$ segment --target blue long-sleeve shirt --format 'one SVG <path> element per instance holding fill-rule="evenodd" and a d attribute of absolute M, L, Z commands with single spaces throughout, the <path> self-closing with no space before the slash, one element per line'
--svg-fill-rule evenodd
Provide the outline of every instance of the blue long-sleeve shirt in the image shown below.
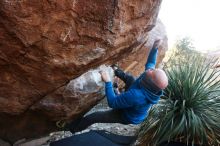
<path fill-rule="evenodd" d="M 109 107 L 113 108 L 114 109 L 122 109 L 123 113 L 123 117 L 126 122 L 133 124 L 138 124 L 142 122 L 147 116 L 148 111 L 152 104 L 156 104 L 160 98 L 161 94 L 162 96 L 162 91 L 156 94 L 155 94 L 144 88 L 140 85 L 140 80 L 145 73 L 145 72 L 140 75 L 140 76 L 131 86 L 127 91 L 122 93 L 118 95 L 115 95 L 113 88 L 112 82 L 106 82 L 105 85 L 105 90 Z M 151 69 L 155 68 L 158 51 L 158 49 L 157 48 L 153 48 L 150 53 L 146 63 L 145 66 L 145 70 Z"/>

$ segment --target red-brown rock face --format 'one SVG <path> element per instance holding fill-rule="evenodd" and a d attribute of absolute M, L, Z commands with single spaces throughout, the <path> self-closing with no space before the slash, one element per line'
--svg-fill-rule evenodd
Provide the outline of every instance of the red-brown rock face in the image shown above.
<path fill-rule="evenodd" d="M 161 1 L 162 0 L 137 0 L 133 1 L 125 0 L 30 0 L 2 0 L 0 3 L 0 129 L 0 136 L 8 140 L 13 141 L 24 137 L 28 138 L 42 135 L 55 130 L 55 121 L 62 119 L 68 120 L 74 118 L 88 110 L 102 98 L 98 93 L 96 94 L 83 95 L 75 97 L 63 96 L 63 91 L 70 80 L 79 76 L 90 69 L 105 63 L 111 63 L 116 62 L 129 55 L 136 56 L 135 52 L 141 54 L 150 47 L 143 47 L 143 43 L 149 38 L 149 32 L 155 24 Z M 128 57 L 128 61 L 132 62 L 132 57 Z M 147 41 L 151 47 L 152 42 Z"/>

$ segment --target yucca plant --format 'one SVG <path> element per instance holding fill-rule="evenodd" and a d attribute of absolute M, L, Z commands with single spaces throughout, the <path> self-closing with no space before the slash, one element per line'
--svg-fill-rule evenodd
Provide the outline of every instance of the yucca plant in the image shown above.
<path fill-rule="evenodd" d="M 198 54 L 194 55 L 190 54 L 190 56 L 187 56 L 183 59 L 171 60 L 165 70 L 169 79 L 169 84 L 165 91 L 165 95 L 163 99 L 161 99 L 157 105 L 152 108 L 147 119 L 142 123 L 139 133 L 139 140 L 142 145 L 158 145 L 166 141 L 173 141 L 182 142 L 188 145 L 192 145 L 196 144 L 203 145 L 213 145 L 215 146 L 220 144 L 220 73 L 219 75 L 220 70 L 214 67 L 215 61 L 208 60 Z"/>

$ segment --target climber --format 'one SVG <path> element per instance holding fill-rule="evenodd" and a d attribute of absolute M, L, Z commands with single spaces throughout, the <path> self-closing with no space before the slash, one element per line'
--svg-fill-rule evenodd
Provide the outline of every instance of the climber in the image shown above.
<path fill-rule="evenodd" d="M 145 71 L 136 79 L 130 74 L 124 72 L 115 65 L 113 67 L 116 76 L 125 82 L 126 86 L 125 92 L 120 93 L 122 94 L 117 94 L 114 92 L 113 85 L 107 72 L 101 72 L 102 79 L 105 83 L 105 90 L 108 104 L 112 109 L 104 111 L 95 112 L 85 116 L 73 122 L 68 125 L 68 129 L 73 133 L 84 130 L 89 126 L 95 123 L 111 123 L 134 124 L 139 124 L 147 117 L 149 108 L 153 105 L 157 103 L 163 93 L 163 89 L 167 87 L 168 83 L 168 79 L 164 71 L 160 69 L 155 69 L 156 62 L 158 51 L 159 46 L 162 41 L 158 40 L 154 42 L 154 43 L 145 66 Z"/>

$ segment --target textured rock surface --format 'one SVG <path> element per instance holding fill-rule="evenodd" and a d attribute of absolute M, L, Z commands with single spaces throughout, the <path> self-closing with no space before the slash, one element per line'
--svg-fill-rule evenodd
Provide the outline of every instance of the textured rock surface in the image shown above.
<path fill-rule="evenodd" d="M 161 21 L 159 20 L 158 20 L 155 27 L 150 31 L 148 36 L 144 39 L 143 38 L 143 42 L 146 41 L 141 47 L 137 47 L 137 48 L 133 50 L 133 52 L 128 55 L 129 56 L 119 61 L 119 66 L 120 66 L 124 69 L 128 68 L 129 65 L 133 62 L 137 62 L 137 64 L 132 68 L 127 72 L 129 72 L 133 74 L 131 75 L 137 76 L 144 71 L 146 60 L 152 46 L 155 40 L 159 39 L 163 42 L 159 48 L 159 52 L 157 60 L 157 67 L 161 67 L 162 65 L 161 63 L 163 59 L 168 48 L 168 39 L 166 33 L 165 27 Z"/>
<path fill-rule="evenodd" d="M 14 141 L 23 138 L 36 137 L 47 133 L 56 129 L 54 122 L 61 119 L 68 120 L 74 118 L 88 110 L 102 98 L 99 94 L 93 94 L 74 97 L 63 96 L 63 92 L 67 83 L 72 79 L 77 77 L 91 68 L 96 67 L 104 63 L 111 63 L 116 62 L 126 56 L 130 55 L 128 60 L 132 61 L 134 56 L 135 52 L 141 56 L 148 46 L 142 47 L 144 42 L 149 38 L 149 32 L 155 24 L 161 1 L 162 0 L 137 0 L 133 1 L 125 0 L 58 0 L 21 0 L 17 1 L 11 0 L 2 0 L 0 3 L 0 106 L 0 136 L 7 140 Z M 147 57 L 144 54 L 144 63 Z M 149 41 L 149 46 L 153 43 Z"/>

